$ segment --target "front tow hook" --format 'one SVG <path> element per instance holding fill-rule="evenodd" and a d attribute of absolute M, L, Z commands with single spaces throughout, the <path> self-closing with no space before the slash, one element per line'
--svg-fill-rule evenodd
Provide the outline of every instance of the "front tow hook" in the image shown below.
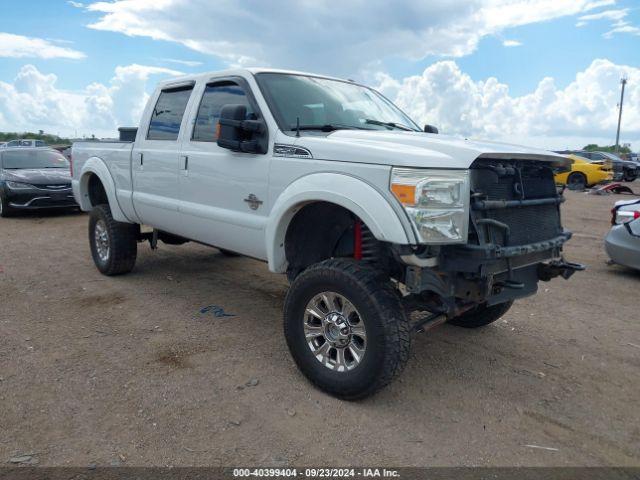
<path fill-rule="evenodd" d="M 538 265 L 537 272 L 539 280 L 548 281 L 556 277 L 561 276 L 565 279 L 569 279 L 576 271 L 585 271 L 586 266 L 578 263 L 568 262 L 563 259 L 546 264 L 542 263 Z"/>

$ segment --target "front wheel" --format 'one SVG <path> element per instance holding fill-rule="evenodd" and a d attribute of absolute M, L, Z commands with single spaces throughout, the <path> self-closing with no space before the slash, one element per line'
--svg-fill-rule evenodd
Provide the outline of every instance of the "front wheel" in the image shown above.
<path fill-rule="evenodd" d="M 91 210 L 89 221 L 89 239 L 93 261 L 100 272 L 108 276 L 129 273 L 134 267 L 137 255 L 137 248 L 138 226 L 133 224 L 118 222 L 114 220 L 108 205 L 98 205 Z"/>
<path fill-rule="evenodd" d="M 8 202 L 0 194 L 0 217 L 4 217 L 5 218 L 10 216 L 13 214 L 13 210 L 9 207 Z"/>
<path fill-rule="evenodd" d="M 490 306 L 484 304 L 476 307 L 466 312 L 461 315 L 450 320 L 447 322 L 454 325 L 466 328 L 476 328 L 488 325 L 494 322 L 506 314 L 513 304 L 513 301 L 506 302 Z"/>
<path fill-rule="evenodd" d="M 312 266 L 295 278 L 285 300 L 284 315 L 285 338 L 293 358 L 304 375 L 319 388 L 336 397 L 348 400 L 360 399 L 371 395 L 388 384 L 402 371 L 409 357 L 410 341 L 410 331 L 409 324 L 397 294 L 376 270 L 353 261 L 341 259 L 331 259 Z"/>

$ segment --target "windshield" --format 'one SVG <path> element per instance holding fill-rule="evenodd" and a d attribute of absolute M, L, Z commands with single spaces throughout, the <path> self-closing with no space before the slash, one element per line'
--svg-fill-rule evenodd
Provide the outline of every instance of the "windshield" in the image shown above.
<path fill-rule="evenodd" d="M 65 157 L 56 151 L 50 150 L 28 150 L 13 150 L 2 152 L 2 167 L 6 169 L 32 169 L 59 168 L 69 169 L 69 163 Z"/>
<path fill-rule="evenodd" d="M 259 85 L 281 129 L 287 131 L 296 130 L 298 123 L 301 129 L 310 130 L 316 129 L 330 131 L 342 128 L 377 130 L 405 130 L 420 131 L 419 127 L 406 115 L 380 94 L 369 88 L 348 82 L 301 75 L 272 73 L 261 73 L 256 76 Z"/>
<path fill-rule="evenodd" d="M 614 154 L 607 152 L 599 152 L 601 153 L 606 157 L 612 160 L 618 161 L 622 161 L 622 158 L 621 158 Z"/>

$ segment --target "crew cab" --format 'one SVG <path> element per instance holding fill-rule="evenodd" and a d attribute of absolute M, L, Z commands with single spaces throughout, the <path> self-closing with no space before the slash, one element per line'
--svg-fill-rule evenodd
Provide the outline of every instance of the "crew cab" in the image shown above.
<path fill-rule="evenodd" d="M 557 154 L 510 145 L 467 140 L 438 134 L 436 127 L 420 127 L 381 94 L 356 82 L 303 73 L 263 69 L 241 69 L 179 78 L 162 82 L 149 100 L 137 131 L 124 130 L 134 141 L 74 143 L 73 148 L 73 191 L 81 209 L 90 212 L 89 234 L 92 257 L 98 269 L 105 275 L 125 274 L 134 268 L 138 243 L 147 240 L 155 247 L 159 241 L 176 244 L 192 240 L 221 249 L 222 253 L 246 255 L 267 262 L 271 272 L 286 274 L 291 284 L 284 304 L 284 333 L 290 352 L 302 372 L 318 387 L 342 399 L 358 399 L 373 394 L 398 375 L 408 360 L 412 333 L 446 322 L 469 328 L 485 326 L 506 314 L 514 300 L 535 294 L 539 280 L 567 277 L 584 267 L 564 261 L 561 247 L 572 235 L 561 227 L 560 214 L 563 193 L 554 184 L 554 171 L 569 169 L 571 160 Z"/>

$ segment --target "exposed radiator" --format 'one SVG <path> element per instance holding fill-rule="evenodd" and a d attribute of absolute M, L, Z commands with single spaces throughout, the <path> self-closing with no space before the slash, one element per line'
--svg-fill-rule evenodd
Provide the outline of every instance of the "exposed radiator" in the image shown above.
<path fill-rule="evenodd" d="M 554 238 L 562 233 L 559 208 L 561 200 L 557 192 L 552 169 L 546 163 L 530 161 L 511 161 L 483 160 L 473 163 L 471 176 L 472 188 L 472 215 L 475 220 L 486 219 L 494 220 L 508 227 L 508 231 L 492 222 L 480 222 L 475 234 L 479 243 L 491 243 L 507 246 L 525 245 Z"/>

